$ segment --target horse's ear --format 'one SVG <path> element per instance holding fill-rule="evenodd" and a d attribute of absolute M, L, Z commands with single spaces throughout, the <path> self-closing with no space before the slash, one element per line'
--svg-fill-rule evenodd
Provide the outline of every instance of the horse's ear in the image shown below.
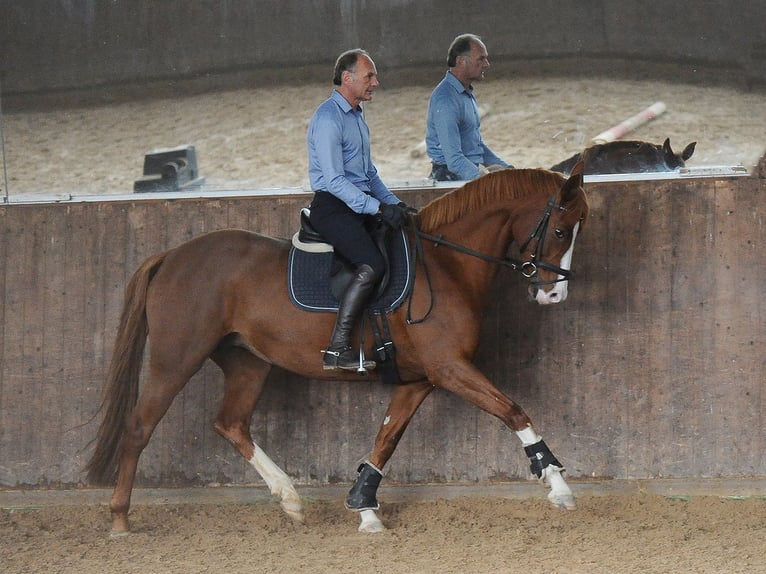
<path fill-rule="evenodd" d="M 583 177 L 585 169 L 585 164 L 584 160 L 579 160 L 574 166 L 570 172 L 570 180 L 573 175 L 577 175 L 581 178 Z"/>
<path fill-rule="evenodd" d="M 563 206 L 568 204 L 569 202 L 577 200 L 579 191 L 583 185 L 584 181 L 585 161 L 579 160 L 572 169 L 568 178 L 560 190 L 558 200 L 559 205 Z M 581 216 L 581 222 L 583 225 L 588 213 L 587 200 Z"/>
<path fill-rule="evenodd" d="M 689 144 L 684 149 L 681 155 L 683 159 L 683 160 L 687 160 L 691 157 L 695 150 L 696 144 L 698 142 L 693 142 Z"/>
<path fill-rule="evenodd" d="M 575 198 L 578 189 L 583 186 L 584 166 L 584 161 L 580 160 L 575 164 L 563 186 L 560 188 L 558 200 L 560 205 L 564 205 Z"/>

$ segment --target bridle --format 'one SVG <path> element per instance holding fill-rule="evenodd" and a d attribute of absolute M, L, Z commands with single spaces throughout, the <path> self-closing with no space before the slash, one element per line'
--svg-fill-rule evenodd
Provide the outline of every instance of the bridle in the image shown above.
<path fill-rule="evenodd" d="M 534 229 L 520 246 L 521 254 L 532 244 L 534 245 L 529 258 L 525 261 L 509 257 L 499 258 L 488 255 L 443 238 L 441 235 L 437 236 L 422 231 L 414 227 L 415 239 L 415 258 L 421 258 L 429 290 L 431 284 L 429 274 L 422 255 L 422 244 L 421 239 L 432 241 L 435 247 L 444 246 L 473 257 L 518 271 L 526 278 L 531 280 L 531 284 L 537 287 L 568 280 L 572 274 L 571 270 L 565 269 L 547 262 L 539 260 L 538 256 L 542 253 L 545 237 L 553 210 L 568 211 L 565 207 L 556 203 L 556 195 L 550 198 L 543 214 Z M 537 274 L 539 269 L 550 271 L 558 276 L 554 279 L 549 281 L 543 281 L 539 279 L 532 280 Z M 429 308 L 425 315 L 419 320 L 413 320 L 410 316 L 411 297 L 408 305 L 407 322 L 411 324 L 424 321 L 430 313 L 433 307 L 433 293 Z"/>
<path fill-rule="evenodd" d="M 556 204 L 554 195 L 548 202 L 545 210 L 536 226 L 520 247 L 520 252 L 524 252 L 533 241 L 534 246 L 528 260 L 524 261 L 508 257 L 498 258 L 479 252 L 454 242 L 444 239 L 441 235 L 435 236 L 422 231 L 416 228 L 414 231 L 417 237 L 433 241 L 435 248 L 441 245 L 468 255 L 521 272 L 524 277 L 530 279 L 537 275 L 538 268 L 556 273 L 560 277 L 552 281 L 533 281 L 533 285 L 545 285 L 567 280 L 573 272 L 547 262 L 539 260 L 538 256 L 542 251 L 549 222 L 553 209 L 557 209 L 561 211 L 567 211 L 565 207 Z"/>
<path fill-rule="evenodd" d="M 554 284 L 561 281 L 567 281 L 571 275 L 571 271 L 537 259 L 539 252 L 542 252 L 544 242 L 551 214 L 554 208 L 560 211 L 568 211 L 564 206 L 555 204 L 556 195 L 550 198 L 547 204 L 545 211 L 535 228 L 520 247 L 520 251 L 522 254 L 533 240 L 534 242 L 534 248 L 527 262 L 522 263 L 522 274 L 528 278 L 534 277 L 537 273 L 537 268 L 542 269 L 556 273 L 559 277 L 551 281 L 533 281 L 532 284 L 537 286 L 541 285 Z M 524 273 L 523 266 L 532 266 L 531 276 Z"/>

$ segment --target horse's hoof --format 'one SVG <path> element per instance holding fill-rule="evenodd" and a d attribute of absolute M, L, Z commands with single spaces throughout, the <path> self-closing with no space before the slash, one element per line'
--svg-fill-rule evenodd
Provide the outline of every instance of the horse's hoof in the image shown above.
<path fill-rule="evenodd" d="M 548 497 L 549 501 L 555 506 L 562 509 L 571 511 L 576 509 L 576 504 L 574 496 L 571 494 L 563 493 L 559 493 L 549 492 Z"/>
<path fill-rule="evenodd" d="M 364 533 L 377 533 L 385 531 L 386 529 L 373 510 L 365 510 L 360 512 L 361 518 L 361 522 L 358 531 Z"/>
<path fill-rule="evenodd" d="M 300 523 L 304 523 L 305 517 L 303 511 L 302 506 L 300 502 L 296 503 L 291 501 L 283 501 L 281 504 L 283 511 L 292 519 L 296 522 Z"/>
<path fill-rule="evenodd" d="M 386 530 L 385 526 L 380 522 L 376 523 L 367 525 L 360 524 L 358 531 L 362 533 L 377 533 L 382 532 Z"/>
<path fill-rule="evenodd" d="M 128 522 L 127 513 L 121 514 L 113 513 L 112 518 L 112 528 L 110 534 L 110 538 L 118 538 L 126 536 L 130 533 L 129 520 Z"/>

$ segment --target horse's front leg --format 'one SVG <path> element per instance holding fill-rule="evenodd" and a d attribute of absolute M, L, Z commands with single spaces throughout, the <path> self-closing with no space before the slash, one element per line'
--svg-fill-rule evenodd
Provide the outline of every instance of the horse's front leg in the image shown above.
<path fill-rule="evenodd" d="M 359 474 L 347 497 L 346 508 L 359 512 L 361 521 L 358 531 L 372 533 L 383 531 L 385 528 L 375 512 L 379 507 L 376 495 L 382 476 L 382 469 L 393 453 L 407 426 L 423 401 L 434 388 L 428 381 L 398 386 L 394 388 L 385 416 L 377 435 L 374 448 L 370 456 L 358 469 Z"/>
<path fill-rule="evenodd" d="M 516 432 L 530 461 L 530 469 L 542 482 L 550 487 L 548 498 L 552 504 L 567 510 L 576 510 L 576 504 L 573 494 L 563 477 L 564 467 L 555 457 L 547 445 L 530 424 L 525 428 Z"/>
<path fill-rule="evenodd" d="M 539 479 L 551 489 L 547 497 L 554 505 L 569 510 L 574 510 L 576 506 L 573 494 L 563 477 L 564 467 L 556 458 L 541 437 L 535 430 L 530 419 L 523 409 L 500 391 L 470 362 L 455 362 L 430 375 L 430 380 L 439 386 L 454 393 L 503 421 L 520 439 L 530 462 L 530 469 Z"/>

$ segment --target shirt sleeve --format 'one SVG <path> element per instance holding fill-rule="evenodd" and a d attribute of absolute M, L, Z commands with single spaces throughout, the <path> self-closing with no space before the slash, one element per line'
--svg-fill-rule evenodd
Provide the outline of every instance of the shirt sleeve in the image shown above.
<path fill-rule="evenodd" d="M 481 145 L 483 152 L 483 158 L 482 163 L 486 166 L 495 165 L 499 165 L 505 167 L 509 167 L 509 164 L 500 158 L 482 141 Z"/>
<path fill-rule="evenodd" d="M 389 204 L 396 204 L 400 202 L 399 198 L 392 192 L 388 188 L 377 173 L 377 169 L 373 166 L 372 169 L 375 173 L 370 173 L 370 181 L 369 179 L 370 192 L 380 203 Z M 373 213 L 377 213 L 377 207 L 376 209 Z"/>
<path fill-rule="evenodd" d="M 465 157 L 463 153 L 459 128 L 461 110 L 458 101 L 446 98 L 440 98 L 434 102 L 433 123 L 448 169 L 455 174 L 462 180 L 472 180 L 480 175 L 478 167 Z"/>

